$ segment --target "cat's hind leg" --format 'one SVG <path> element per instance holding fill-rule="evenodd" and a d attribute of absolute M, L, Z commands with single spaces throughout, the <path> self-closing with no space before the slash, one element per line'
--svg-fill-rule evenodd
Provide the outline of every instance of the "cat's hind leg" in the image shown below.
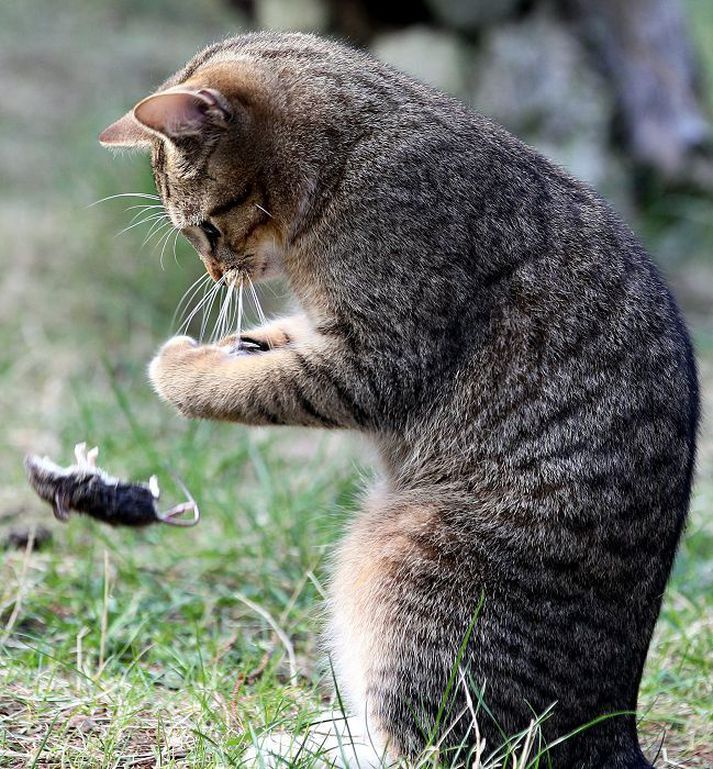
<path fill-rule="evenodd" d="M 375 743 L 384 747 L 391 761 L 414 758 L 431 745 L 434 717 L 451 673 L 461 635 L 450 626 L 458 606 L 448 600 L 452 582 L 441 546 L 442 530 L 439 510 L 421 495 L 392 492 L 386 485 L 373 489 L 338 550 L 331 587 L 330 618 L 327 640 L 341 696 Z"/>
<path fill-rule="evenodd" d="M 314 725 L 307 735 L 274 734 L 257 741 L 250 753 L 251 765 L 267 769 L 282 766 L 342 767 L 346 769 L 370 769 L 392 766 L 401 758 L 415 758 L 429 743 L 427 732 L 444 691 L 461 636 L 448 627 L 447 619 L 453 614 L 451 605 L 440 614 L 433 590 L 447 594 L 449 581 L 439 544 L 440 513 L 425 501 L 381 488 L 374 490 L 337 551 L 329 601 L 330 620 L 326 639 L 340 699 L 349 715 L 347 720 L 338 712 L 330 721 Z"/>

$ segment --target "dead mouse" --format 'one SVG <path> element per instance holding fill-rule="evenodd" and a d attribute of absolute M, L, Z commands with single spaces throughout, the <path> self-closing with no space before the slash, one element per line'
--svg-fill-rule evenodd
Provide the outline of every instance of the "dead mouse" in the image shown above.
<path fill-rule="evenodd" d="M 197 504 L 180 481 L 187 500 L 161 513 L 156 506 L 160 493 L 156 476 L 152 476 L 147 483 L 130 483 L 113 477 L 96 466 L 98 451 L 97 446 L 88 451 L 84 442 L 75 446 L 75 464 L 62 468 L 46 457 L 28 455 L 24 462 L 29 482 L 40 497 L 52 505 L 57 520 L 66 521 L 71 510 L 88 515 L 107 524 L 140 527 L 156 523 L 164 523 L 177 526 L 192 526 L 199 522 L 200 514 Z M 190 518 L 182 518 L 183 513 L 193 513 Z"/>

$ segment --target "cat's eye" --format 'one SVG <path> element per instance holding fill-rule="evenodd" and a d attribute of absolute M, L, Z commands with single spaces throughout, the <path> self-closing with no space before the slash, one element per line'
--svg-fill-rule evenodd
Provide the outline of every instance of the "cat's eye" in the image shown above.
<path fill-rule="evenodd" d="M 220 230 L 211 222 L 209 220 L 205 220 L 198 225 L 198 226 L 206 236 L 209 242 L 210 248 L 214 249 L 221 234 Z"/>

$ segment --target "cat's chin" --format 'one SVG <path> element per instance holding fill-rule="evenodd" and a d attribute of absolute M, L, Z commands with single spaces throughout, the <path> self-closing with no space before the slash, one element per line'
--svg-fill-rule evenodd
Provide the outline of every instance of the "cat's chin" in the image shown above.
<path fill-rule="evenodd" d="M 284 271 L 283 250 L 274 239 L 270 239 L 261 243 L 258 247 L 255 254 L 256 262 L 254 273 L 250 278 L 255 282 L 259 282 L 276 278 L 284 275 Z"/>
<path fill-rule="evenodd" d="M 260 273 L 250 277 L 254 283 L 258 283 L 276 279 L 284 275 L 284 271 L 281 264 L 273 264 L 267 263 L 262 265 Z"/>
<path fill-rule="evenodd" d="M 227 286 L 239 287 L 241 283 L 249 283 L 256 284 L 264 282 L 280 277 L 283 273 L 281 270 L 271 265 L 258 265 L 257 268 L 233 267 L 227 268 L 216 275 L 209 269 L 207 270 L 215 282 L 221 281 Z"/>

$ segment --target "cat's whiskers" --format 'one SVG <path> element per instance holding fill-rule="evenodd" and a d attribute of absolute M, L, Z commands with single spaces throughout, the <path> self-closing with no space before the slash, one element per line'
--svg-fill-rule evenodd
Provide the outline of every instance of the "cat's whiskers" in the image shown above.
<path fill-rule="evenodd" d="M 198 277 L 184 293 L 178 303 L 171 322 L 172 328 L 177 322 L 181 323 L 185 315 L 189 310 L 190 305 L 200 291 L 210 279 L 209 273 L 204 273 Z"/>
<path fill-rule="evenodd" d="M 150 228 L 140 247 L 141 249 L 149 243 L 153 237 L 157 237 L 160 243 L 160 238 L 165 231 L 166 228 L 173 226 L 169 219 L 166 220 L 154 222 Z"/>
<path fill-rule="evenodd" d="M 214 343 L 218 342 L 230 334 L 240 338 L 244 316 L 244 292 L 246 275 L 231 270 L 222 277 L 209 292 L 207 302 L 205 296 L 201 303 L 205 307 L 200 332 L 201 342 L 205 337 L 206 327 L 212 312 L 212 308 L 217 296 L 216 287 L 226 287 L 225 295 L 220 300 L 218 313 L 209 340 Z"/>
<path fill-rule="evenodd" d="M 261 325 L 266 324 L 267 319 L 263 310 L 254 284 L 249 275 L 245 274 L 248 282 L 251 294 L 258 320 Z"/>
<path fill-rule="evenodd" d="M 219 281 L 215 283 L 208 293 L 209 300 L 205 307 L 202 318 L 201 326 L 199 335 L 199 339 L 202 341 L 205 337 L 209 320 L 210 318 L 215 301 L 219 293 L 219 288 L 225 280 L 222 276 Z"/>
<path fill-rule="evenodd" d="M 234 326 L 234 318 L 235 314 L 234 305 L 234 301 L 239 290 L 240 289 L 236 289 L 236 284 L 232 284 L 229 289 L 230 298 L 229 307 L 229 311 L 226 315 L 224 321 L 224 328 L 222 329 L 221 338 L 225 337 Z"/>
<path fill-rule="evenodd" d="M 145 216 L 149 216 L 157 214 L 166 214 L 163 205 L 152 205 L 148 206 L 132 206 L 124 210 L 128 211 L 138 208 L 140 209 L 131 217 L 130 223 L 134 222 L 141 217 Z"/>
<path fill-rule="evenodd" d="M 125 210 L 126 212 L 136 210 L 143 211 L 151 209 L 164 209 L 163 203 L 151 203 L 149 204 L 139 204 L 128 206 Z M 141 213 L 137 213 L 133 218 L 137 218 Z"/>
<path fill-rule="evenodd" d="M 244 317 L 244 294 L 246 281 L 258 320 L 262 324 L 267 321 L 253 282 L 247 273 L 233 271 L 216 282 L 207 290 L 210 276 L 206 274 L 195 280 L 182 296 L 173 315 L 172 324 L 180 323 L 179 333 L 184 333 L 196 315 L 202 311 L 202 318 L 199 338 L 203 340 L 216 300 L 223 290 L 227 289 L 220 301 L 219 309 L 211 337 L 212 341 L 220 341 L 232 328 L 239 339 L 242 330 Z M 178 263 L 176 247 L 180 231 L 173 224 L 159 196 L 148 193 L 119 193 L 92 202 L 89 207 L 111 200 L 122 198 L 135 198 L 148 200 L 152 202 L 128 206 L 125 211 L 135 211 L 128 225 L 120 230 L 115 237 L 147 223 L 149 227 L 140 249 L 157 238 L 155 246 L 160 248 L 159 264 L 164 270 L 164 255 L 173 233 L 172 250 L 175 262 Z M 256 207 L 272 219 L 272 213 L 256 202 Z M 195 306 L 190 307 L 202 289 L 204 294 Z"/>
<path fill-rule="evenodd" d="M 231 270 L 226 279 L 234 289 L 233 297 L 237 296 L 237 301 L 231 311 L 227 327 L 229 329 L 233 329 L 232 333 L 239 339 L 241 334 L 244 316 L 244 297 L 245 279 L 250 279 L 246 272 L 235 270 Z"/>
<path fill-rule="evenodd" d="M 155 201 L 160 201 L 160 196 L 156 194 L 144 193 L 120 193 L 105 197 L 95 201 L 86 207 L 89 208 L 104 202 L 120 198 L 138 198 L 147 199 Z"/>
<path fill-rule="evenodd" d="M 142 244 L 142 248 L 151 236 L 161 224 L 170 220 L 165 208 L 158 195 L 146 193 L 119 193 L 96 201 L 87 207 L 96 205 L 102 202 L 119 198 L 131 198 L 148 199 L 153 202 L 142 204 L 134 204 L 127 207 L 125 211 L 135 211 L 128 224 L 116 233 L 115 238 L 135 228 L 149 223 L 149 231 Z"/>
<path fill-rule="evenodd" d="M 172 246 L 174 261 L 177 266 L 180 266 L 177 255 L 177 242 L 178 238 L 181 233 L 179 229 L 175 229 L 175 233 L 173 243 L 173 248 Z"/>
<path fill-rule="evenodd" d="M 209 291 L 206 292 L 198 303 L 191 311 L 187 318 L 183 322 L 178 330 L 178 334 L 186 333 L 193 319 L 199 311 L 204 310 L 200 338 L 202 342 L 204 327 L 216 296 L 219 294 L 224 282 L 222 277 L 212 285 Z"/>
<path fill-rule="evenodd" d="M 131 223 L 119 231 L 114 237 L 117 237 L 130 230 L 141 225 L 153 222 L 152 228 L 157 223 L 168 219 L 168 215 L 164 212 L 159 213 L 151 213 L 147 214 L 137 222 L 132 219 L 132 223 Z"/>
<path fill-rule="evenodd" d="M 164 206 L 161 204 L 149 204 L 147 205 L 136 205 L 127 207 L 125 210 L 127 212 L 138 209 L 138 211 L 131 217 L 130 223 L 134 222 L 145 214 L 149 214 L 165 212 Z"/>
<path fill-rule="evenodd" d="M 159 260 L 160 266 L 162 271 L 165 270 L 163 259 L 165 251 L 171 235 L 175 230 L 175 229 L 170 219 L 168 223 L 170 226 L 168 230 L 165 235 L 162 235 L 157 244 L 157 247 L 162 245 Z"/>
<path fill-rule="evenodd" d="M 238 342 L 239 345 L 242 331 L 243 313 L 243 303 L 244 281 L 243 275 L 241 273 L 239 280 L 237 314 L 237 319 L 233 324 Z"/>
<path fill-rule="evenodd" d="M 255 207 L 266 214 L 269 218 L 273 218 L 273 215 L 268 211 L 264 207 L 257 203 L 254 203 Z"/>
<path fill-rule="evenodd" d="M 232 283 L 227 285 L 227 291 L 221 305 L 219 313 L 215 324 L 213 333 L 211 337 L 211 342 L 218 342 L 225 336 L 226 322 L 228 315 L 228 309 L 232 300 L 234 287 Z"/>
<path fill-rule="evenodd" d="M 173 247 L 174 260 L 178 263 L 176 251 L 177 238 L 180 232 L 173 224 L 163 204 L 159 195 L 148 193 L 119 193 L 96 200 L 87 207 L 111 200 L 122 198 L 135 198 L 153 201 L 145 204 L 135 204 L 127 207 L 126 211 L 136 210 L 128 225 L 120 230 L 115 236 L 116 237 L 144 224 L 150 224 L 149 229 L 140 247 L 141 249 L 149 243 L 154 237 L 158 238 L 157 245 L 161 247 L 159 260 L 162 271 L 164 267 L 163 258 L 171 235 L 174 234 Z"/>

